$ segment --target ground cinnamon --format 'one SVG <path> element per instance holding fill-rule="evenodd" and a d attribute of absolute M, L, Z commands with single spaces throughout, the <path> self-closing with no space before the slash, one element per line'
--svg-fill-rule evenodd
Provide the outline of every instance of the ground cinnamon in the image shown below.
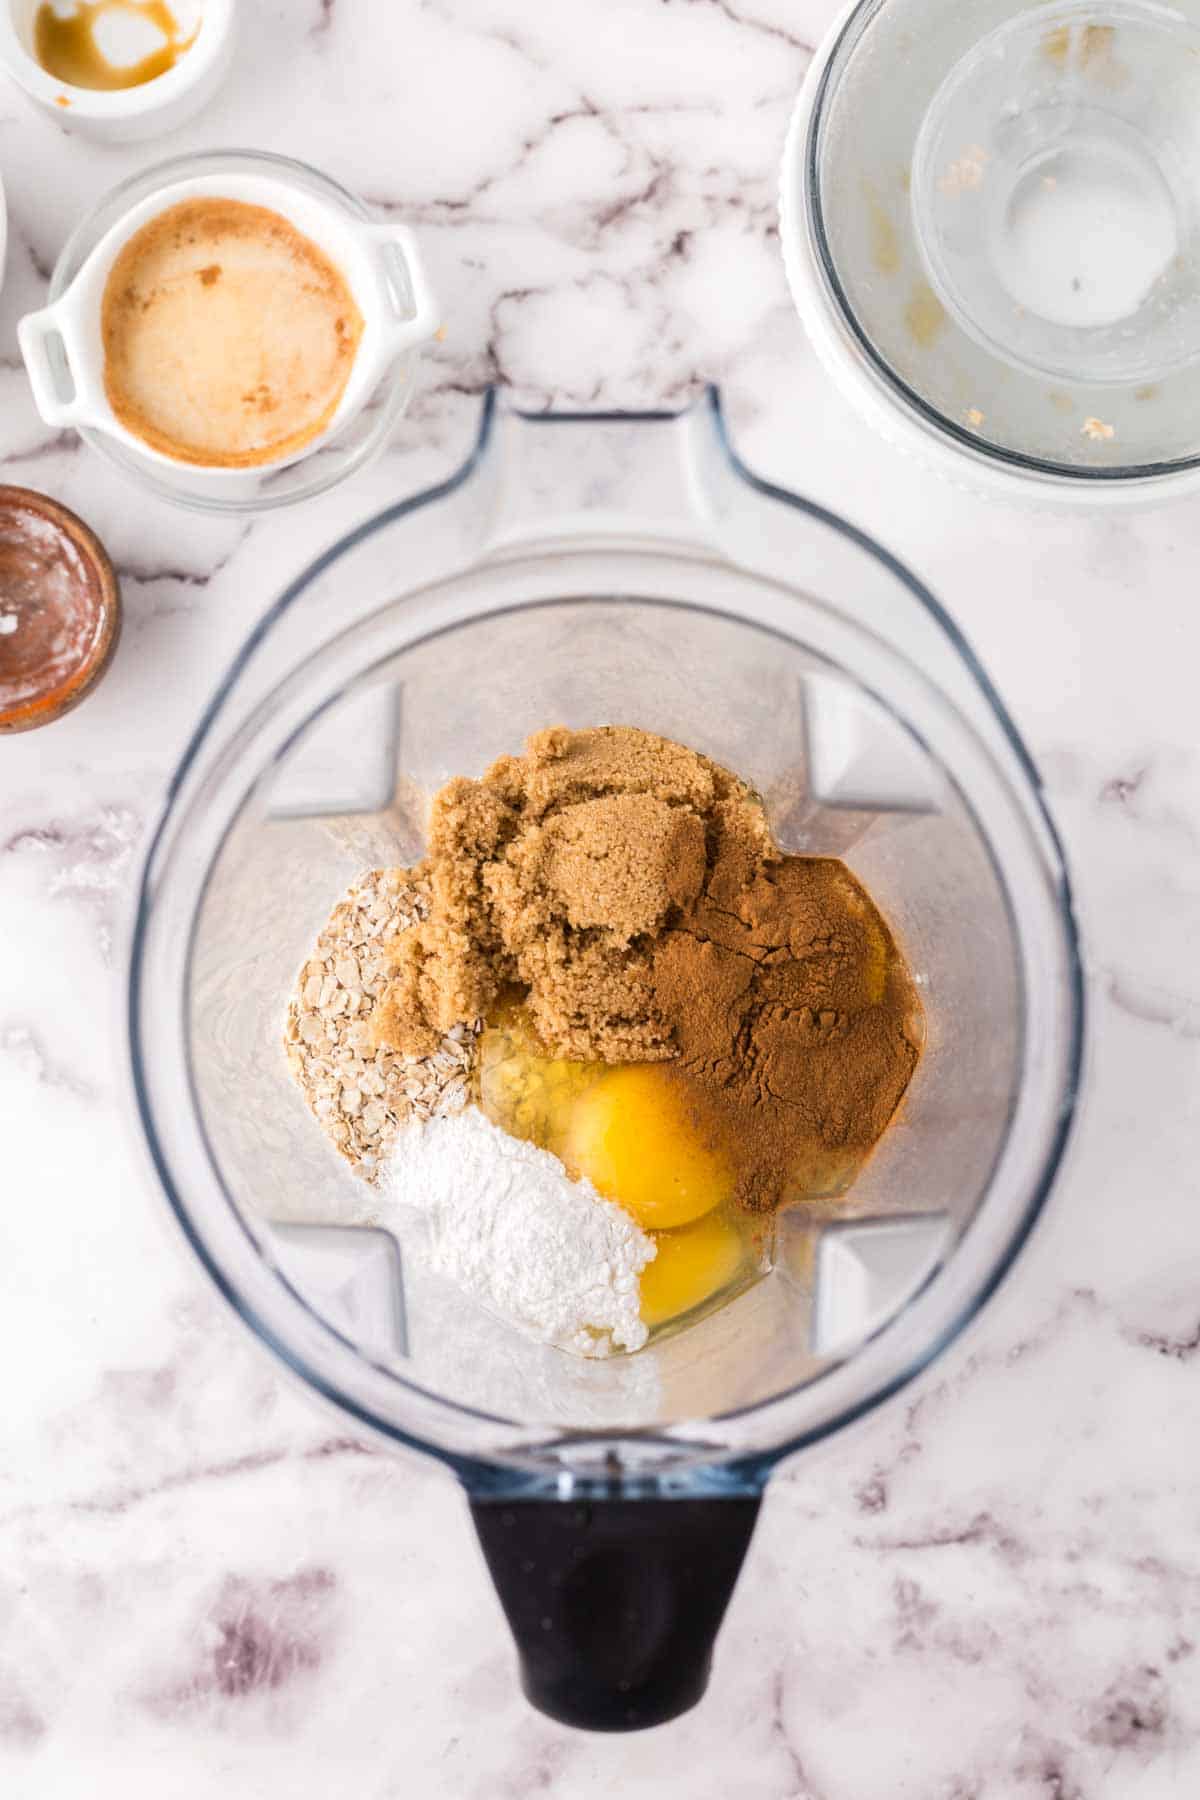
<path fill-rule="evenodd" d="M 844 865 L 834 859 L 787 857 L 764 861 L 737 893 L 713 899 L 722 882 L 719 851 L 712 879 L 683 922 L 660 937 L 654 951 L 654 1005 L 669 1027 L 679 1055 L 671 1073 L 683 1088 L 695 1126 L 733 1154 L 739 1203 L 753 1211 L 771 1210 L 787 1198 L 841 1191 L 888 1124 L 916 1066 L 922 1032 L 921 1012 L 911 978 L 877 909 Z"/>

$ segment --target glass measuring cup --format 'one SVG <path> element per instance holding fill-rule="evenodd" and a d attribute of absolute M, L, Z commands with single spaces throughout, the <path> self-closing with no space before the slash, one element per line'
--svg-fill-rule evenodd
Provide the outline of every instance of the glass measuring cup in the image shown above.
<path fill-rule="evenodd" d="M 256 628 L 200 722 L 157 825 L 142 875 L 130 964 L 129 1023 L 136 1106 L 157 1173 L 187 1240 L 242 1319 L 310 1387 L 384 1440 L 434 1454 L 461 1479 L 521 1653 L 524 1687 L 536 1706 L 574 1724 L 621 1730 L 663 1721 L 695 1702 L 771 1468 L 894 1393 L 954 1336 L 1004 1275 L 1044 1201 L 1065 1143 L 1080 1077 L 1082 990 L 1068 876 L 1028 758 L 987 678 L 932 595 L 859 531 L 751 475 L 729 450 L 715 394 L 678 417 L 522 417 L 487 399 L 475 451 L 451 480 L 368 521 L 303 572 Z M 755 782 L 785 850 L 842 856 L 879 903 L 921 984 L 929 1041 L 903 1110 L 846 1197 L 789 1210 L 779 1221 L 771 1273 L 714 1315 L 635 1356 L 583 1363 L 525 1339 L 425 1272 L 388 1233 L 348 1225 L 354 1179 L 326 1150 L 285 1070 L 280 1041 L 283 1010 L 296 971 L 339 891 L 365 867 L 420 857 L 427 797 L 452 773 L 474 773 L 540 725 L 634 723 L 694 745 Z"/>

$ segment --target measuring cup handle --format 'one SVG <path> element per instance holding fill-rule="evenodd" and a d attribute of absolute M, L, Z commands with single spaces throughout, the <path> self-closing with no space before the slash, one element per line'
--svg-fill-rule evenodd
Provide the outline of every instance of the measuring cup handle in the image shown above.
<path fill-rule="evenodd" d="M 415 310 L 411 317 L 397 320 L 390 325 L 387 340 L 389 354 L 393 356 L 433 336 L 440 323 L 440 309 L 429 282 L 414 234 L 406 227 L 397 223 L 374 224 L 367 228 L 368 236 L 377 248 L 392 246 L 399 250 L 404 261 Z"/>
<path fill-rule="evenodd" d="M 472 1498 L 471 1511 L 487 1563 L 518 1648 L 523 1689 L 533 1706 L 565 1724 L 596 1731 L 631 1731 L 663 1723 L 696 1705 L 707 1685 L 713 1647 L 758 1517 L 760 1494 L 731 1496 L 618 1498 L 587 1500 Z"/>
<path fill-rule="evenodd" d="M 77 377 L 70 364 L 66 336 L 57 308 L 52 306 L 22 317 L 18 324 L 18 339 L 38 412 L 46 423 L 55 426 L 74 426 L 83 419 L 87 410 L 79 394 Z M 63 399 L 59 392 L 46 347 L 51 336 L 59 338 L 74 392 L 70 400 Z"/>

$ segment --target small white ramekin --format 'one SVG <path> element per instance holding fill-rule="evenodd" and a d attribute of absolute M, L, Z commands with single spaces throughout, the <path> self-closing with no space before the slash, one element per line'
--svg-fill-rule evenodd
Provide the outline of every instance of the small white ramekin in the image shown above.
<path fill-rule="evenodd" d="M 215 93 L 230 67 L 234 48 L 236 0 L 199 0 L 201 16 L 195 39 L 169 71 L 135 87 L 109 91 L 86 89 L 56 80 L 37 60 L 33 50 L 33 27 L 40 0 L 0 0 L 0 64 L 17 85 L 49 116 L 67 130 L 111 143 L 149 140 L 177 128 L 198 112 Z"/>
<path fill-rule="evenodd" d="M 248 482 L 305 458 L 335 437 L 364 406 L 397 358 L 435 333 L 440 319 L 412 234 L 405 226 L 355 219 L 316 196 L 312 191 L 271 173 L 206 175 L 169 184 L 130 209 L 100 241 L 58 300 L 18 321 L 18 339 L 40 415 L 48 425 L 101 432 L 146 462 L 176 472 L 185 467 L 189 486 L 214 497 L 242 493 Z M 262 206 L 281 214 L 328 255 L 347 280 L 365 323 L 348 382 L 329 425 L 300 450 L 242 469 L 180 462 L 160 452 L 127 429 L 115 416 L 105 390 L 101 321 L 103 293 L 112 267 L 124 244 L 149 221 L 177 203 L 200 197 L 217 197 Z M 386 260 L 402 257 L 413 309 L 402 311 Z"/>

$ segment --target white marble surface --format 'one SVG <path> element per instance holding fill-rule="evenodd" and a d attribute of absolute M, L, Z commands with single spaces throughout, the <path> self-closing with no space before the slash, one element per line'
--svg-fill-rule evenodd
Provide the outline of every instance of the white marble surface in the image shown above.
<path fill-rule="evenodd" d="M 148 155 L 85 147 L 0 91 L 0 166 L 12 209 L 7 274 L 0 300 L 0 471 L 75 505 L 107 539 L 121 568 L 129 622 L 114 672 L 68 721 L 0 746 L 0 1788 L 16 1800 L 365 1796 L 778 1796 L 780 1800 L 1160 1800 L 1200 1792 L 1200 1176 L 1200 616 L 1195 597 L 1200 511 L 1068 521 L 1022 516 L 941 488 L 869 438 L 824 381 L 788 303 L 773 231 L 774 177 L 788 110 L 830 0 L 258 0 L 247 5 L 242 61 L 223 98 L 165 152 L 243 142 L 307 156 L 420 230 L 450 324 L 392 450 L 372 471 L 319 504 L 247 525 L 199 520 L 145 499 L 33 413 L 13 333 L 81 210 Z M 774 1481 L 701 1708 L 641 1739 L 595 1740 L 555 1728 L 518 1699 L 506 1635 L 462 1506 L 438 1470 L 367 1450 L 283 1383 L 169 1246 L 124 1135 L 119 1102 L 115 939 L 139 830 L 219 669 L 278 587 L 316 550 L 380 503 L 449 470 L 470 440 L 481 385 L 500 379 L 532 405 L 671 405 L 718 378 L 741 450 L 762 472 L 849 513 L 915 565 L 959 615 L 1040 758 L 1073 860 L 1089 934 L 1095 1033 L 1086 1116 L 1049 1220 L 985 1319 L 922 1384 L 839 1444 L 787 1466 Z"/>

